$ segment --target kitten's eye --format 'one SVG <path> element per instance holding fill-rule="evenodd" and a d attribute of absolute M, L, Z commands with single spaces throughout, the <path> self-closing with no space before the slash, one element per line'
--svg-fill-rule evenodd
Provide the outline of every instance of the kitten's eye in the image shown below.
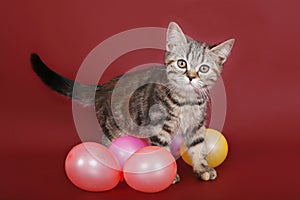
<path fill-rule="evenodd" d="M 181 59 L 180 58 L 177 62 L 178 67 L 182 68 L 186 68 L 187 66 L 187 64 L 185 60 Z"/>
<path fill-rule="evenodd" d="M 198 70 L 202 73 L 207 73 L 209 71 L 210 67 L 207 65 L 203 65 L 199 67 L 201 68 Z"/>

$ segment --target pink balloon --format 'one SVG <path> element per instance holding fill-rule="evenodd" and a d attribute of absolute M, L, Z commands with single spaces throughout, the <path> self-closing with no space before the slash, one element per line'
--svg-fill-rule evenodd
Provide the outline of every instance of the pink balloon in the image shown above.
<path fill-rule="evenodd" d="M 108 148 L 118 160 L 120 164 L 120 165 L 122 169 L 127 159 L 135 152 L 143 147 L 147 146 L 147 144 L 145 142 L 138 138 L 130 136 L 123 136 L 119 138 L 118 138 L 112 142 L 110 146 Z"/>
<path fill-rule="evenodd" d="M 65 170 L 67 175 L 71 182 L 81 189 L 95 192 L 100 191 L 104 191 L 109 190 L 113 188 L 118 184 L 120 180 L 122 175 L 121 171 L 120 166 L 116 159 L 107 148 L 100 144 L 92 142 L 85 142 L 87 143 L 82 143 L 72 148 L 68 154 L 65 161 Z"/>
<path fill-rule="evenodd" d="M 181 156 L 180 153 L 180 146 L 183 140 L 182 136 L 180 135 L 175 135 L 175 136 L 172 140 L 170 146 L 170 150 L 172 154 L 175 158 L 176 159 L 180 157 Z"/>
<path fill-rule="evenodd" d="M 168 151 L 163 148 L 156 146 L 148 146 L 139 150 L 132 155 L 127 161 L 124 166 L 123 170 L 125 179 L 128 185 L 138 191 L 152 193 L 161 191 L 165 189 L 171 185 L 176 175 L 177 171 L 177 166 L 174 157 Z"/>

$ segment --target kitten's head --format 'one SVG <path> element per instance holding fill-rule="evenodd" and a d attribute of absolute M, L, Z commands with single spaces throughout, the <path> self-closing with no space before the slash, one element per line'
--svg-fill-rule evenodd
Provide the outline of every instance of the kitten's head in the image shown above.
<path fill-rule="evenodd" d="M 234 43 L 234 38 L 217 45 L 210 45 L 196 41 L 186 37 L 180 28 L 176 23 L 172 22 L 168 26 L 166 48 L 165 63 L 167 67 L 167 77 L 172 87 L 188 93 L 195 92 L 197 93 L 204 89 L 208 89 L 212 87 L 221 73 L 225 62 L 229 54 Z"/>

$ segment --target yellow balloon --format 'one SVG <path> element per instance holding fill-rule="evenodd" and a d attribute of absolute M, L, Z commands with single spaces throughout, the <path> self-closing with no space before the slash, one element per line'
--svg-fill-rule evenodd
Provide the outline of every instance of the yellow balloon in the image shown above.
<path fill-rule="evenodd" d="M 191 157 L 190 156 L 188 153 L 186 145 L 183 143 L 181 143 L 180 148 L 180 154 L 182 158 L 185 162 L 191 166 L 193 166 Z"/>
<path fill-rule="evenodd" d="M 207 148 L 207 153 L 208 151 L 207 159 L 208 165 L 213 168 L 218 166 L 223 163 L 223 162 L 226 158 L 228 153 L 228 145 L 226 140 L 224 136 L 219 132 L 213 129 L 208 129 L 207 128 L 205 137 L 205 141 Z M 188 164 L 192 166 L 192 160 L 187 151 L 187 148 L 183 142 L 180 146 L 180 153 L 182 157 L 183 160 Z"/>

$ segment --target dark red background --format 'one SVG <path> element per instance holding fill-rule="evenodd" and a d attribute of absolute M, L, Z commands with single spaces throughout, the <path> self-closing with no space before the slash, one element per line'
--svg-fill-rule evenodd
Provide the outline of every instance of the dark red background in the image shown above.
<path fill-rule="evenodd" d="M 259 0 L 245 1 L 235 0 L 219 1 L 215 0 L 147 1 L 96 1 L 48 1 L 21 0 L 2 2 L 0 15 L 1 25 L 1 65 L 0 80 L 1 102 L 0 189 L 0 199 L 177 199 L 299 199 L 300 137 L 299 81 L 300 15 L 299 8 L 300 2 L 291 0 Z M 216 181 L 202 182 L 195 179 L 191 168 L 178 159 L 178 169 L 182 179 L 181 183 L 177 184 L 158 194 L 147 194 L 136 192 L 124 183 L 119 184 L 114 190 L 101 193 L 90 193 L 78 189 L 69 182 L 64 172 L 64 159 L 70 149 L 80 141 L 75 128 L 72 116 L 71 101 L 51 91 L 43 85 L 31 70 L 29 60 L 30 52 L 38 52 L 50 67 L 68 77 L 74 78 L 83 60 L 92 49 L 102 41 L 115 34 L 133 28 L 153 26 L 158 27 L 166 27 L 170 21 L 177 21 L 186 33 L 196 39 L 212 43 L 219 42 L 232 37 L 236 39 L 236 44 L 225 68 L 223 77 L 228 98 L 227 118 L 223 132 L 229 142 L 230 151 L 227 161 L 218 168 L 219 176 Z M 163 53 L 156 50 L 142 50 L 123 56 L 113 63 L 103 78 L 105 81 L 137 65 L 152 62 L 163 62 Z"/>

